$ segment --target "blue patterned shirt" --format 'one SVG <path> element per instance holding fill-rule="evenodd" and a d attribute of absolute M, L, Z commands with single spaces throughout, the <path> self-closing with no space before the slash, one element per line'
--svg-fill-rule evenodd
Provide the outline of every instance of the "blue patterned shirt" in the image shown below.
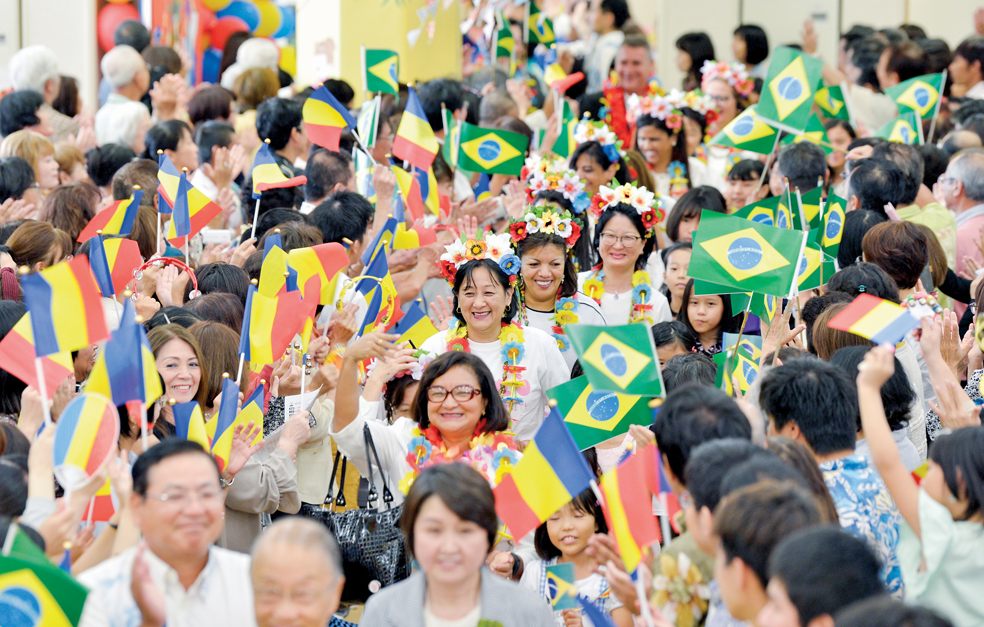
<path fill-rule="evenodd" d="M 881 579 L 894 598 L 902 599 L 904 590 L 899 559 L 897 553 L 900 538 L 899 529 L 901 517 L 881 478 L 863 456 L 853 455 L 848 457 L 821 463 L 819 467 L 835 505 L 841 526 L 848 531 L 869 541 L 882 563 Z"/>

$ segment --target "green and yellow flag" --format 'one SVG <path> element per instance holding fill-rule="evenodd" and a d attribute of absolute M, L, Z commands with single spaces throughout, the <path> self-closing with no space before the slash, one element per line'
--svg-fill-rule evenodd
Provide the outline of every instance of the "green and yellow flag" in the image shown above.
<path fill-rule="evenodd" d="M 732 376 L 736 379 L 740 390 L 743 394 L 747 392 L 758 376 L 759 368 L 758 359 L 748 354 L 743 340 L 742 346 L 723 351 L 713 356 L 717 368 L 716 381 L 716 387 L 722 389 L 729 395 L 733 394 Z"/>
<path fill-rule="evenodd" d="M 819 228 L 821 223 L 820 208 L 820 204 L 822 200 L 822 188 L 819 186 L 811 190 L 801 193 L 799 199 L 800 209 L 807 224 L 808 228 L 813 229 Z"/>
<path fill-rule="evenodd" d="M 649 397 L 623 394 L 611 391 L 596 391 L 584 375 L 546 391 L 547 396 L 557 401 L 558 408 L 579 449 L 583 450 L 613 437 L 627 432 L 632 424 L 649 425 L 652 421 L 652 411 L 648 405 Z"/>
<path fill-rule="evenodd" d="M 787 47 L 779 47 L 774 50 L 768 75 L 765 79 L 757 113 L 762 120 L 775 128 L 798 134 L 804 131 L 808 123 L 816 92 L 821 85 L 822 61 L 805 54 L 801 51 Z"/>
<path fill-rule="evenodd" d="M 515 74 L 517 65 L 515 50 L 515 41 L 509 23 L 500 13 L 497 17 L 497 29 L 493 46 L 494 59 L 497 65 L 500 59 L 509 59 L 509 70 L 508 75 L 511 77 Z"/>
<path fill-rule="evenodd" d="M 780 195 L 764 199 L 748 205 L 734 212 L 732 216 L 753 221 L 763 225 L 786 229 L 799 227 L 797 208 L 791 205 L 792 198 L 785 193 Z"/>
<path fill-rule="evenodd" d="M 530 0 L 526 5 L 525 14 L 525 35 L 527 43 L 550 45 L 555 42 L 556 38 L 553 29 L 553 22 L 542 13 L 533 0 Z"/>
<path fill-rule="evenodd" d="M 568 326 L 568 333 L 588 381 L 597 391 L 612 391 L 624 394 L 647 396 L 662 396 L 663 390 L 658 357 L 648 325 L 596 326 L 580 324 Z"/>
<path fill-rule="evenodd" d="M 564 98 L 559 98 L 561 113 L 558 122 L 559 127 L 558 137 L 553 146 L 552 151 L 555 154 L 563 158 L 569 158 L 577 146 L 577 142 L 574 139 L 574 130 L 578 121 L 574 116 L 569 102 Z"/>
<path fill-rule="evenodd" d="M 824 151 L 825 155 L 831 154 L 833 150 L 828 138 L 823 124 L 816 114 L 811 114 L 803 134 L 801 135 L 787 135 L 782 138 L 780 144 L 785 145 L 806 141 L 817 145 Z"/>
<path fill-rule="evenodd" d="M 775 146 L 777 131 L 762 120 L 757 113 L 758 104 L 747 108 L 710 140 L 709 145 L 720 145 L 762 154 L 770 154 Z"/>
<path fill-rule="evenodd" d="M 916 77 L 884 90 L 885 94 L 891 97 L 899 107 L 900 111 L 913 111 L 919 115 L 922 120 L 931 119 L 936 112 L 943 86 L 943 73 L 938 73 Z"/>
<path fill-rule="evenodd" d="M 363 103 L 357 118 L 357 132 L 362 143 L 367 148 L 373 148 L 376 142 L 376 138 L 379 122 L 380 108 L 381 98 L 378 92 L 376 97 Z"/>
<path fill-rule="evenodd" d="M 465 122 L 461 126 L 457 156 L 457 165 L 468 172 L 484 172 L 492 174 L 519 175 L 523 166 L 529 142 L 528 138 L 518 133 L 483 128 Z"/>
<path fill-rule="evenodd" d="M 754 221 L 704 210 L 701 215 L 700 226 L 693 239 L 693 253 L 690 264 L 690 274 L 708 281 L 737 288 L 741 291 L 752 291 L 784 297 L 793 291 L 796 271 L 805 233 L 794 229 L 786 229 L 767 226 Z"/>
<path fill-rule="evenodd" d="M 815 241 L 820 230 L 810 231 L 807 244 L 799 261 L 797 269 L 797 280 L 798 290 L 802 292 L 817 288 L 825 284 L 836 271 L 832 260 L 825 257 L 820 247 Z"/>
<path fill-rule="evenodd" d="M 874 136 L 892 141 L 911 145 L 921 143 L 920 138 L 919 127 L 921 127 L 921 121 L 916 112 L 910 110 L 884 126 L 877 131 Z"/>
<path fill-rule="evenodd" d="M 823 211 L 823 215 L 815 240 L 827 257 L 833 258 L 837 257 L 844 229 L 846 214 L 846 203 L 844 199 L 833 194 L 829 194 Z"/>
<path fill-rule="evenodd" d="M 379 92 L 399 95 L 399 60 L 398 53 L 390 50 L 376 49 L 367 49 L 363 46 L 362 51 L 363 85 L 364 91 Z"/>
<path fill-rule="evenodd" d="M 458 152 L 460 135 L 459 133 L 460 129 L 453 113 L 445 108 L 442 111 L 442 117 L 443 129 L 445 134 L 444 143 L 442 149 L 442 155 L 446 163 L 453 168 L 457 168 L 458 164 Z"/>
<path fill-rule="evenodd" d="M 818 90 L 814 98 L 815 103 L 827 119 L 838 119 L 849 120 L 850 116 L 843 91 L 840 86 L 829 86 Z"/>

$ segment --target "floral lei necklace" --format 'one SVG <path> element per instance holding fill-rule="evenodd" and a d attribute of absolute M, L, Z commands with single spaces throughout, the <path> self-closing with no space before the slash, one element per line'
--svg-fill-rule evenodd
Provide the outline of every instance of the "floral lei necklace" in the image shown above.
<path fill-rule="evenodd" d="M 525 341 L 523 327 L 514 322 L 508 324 L 503 323 L 498 339 L 501 343 L 501 353 L 503 361 L 503 373 L 499 391 L 511 415 L 515 404 L 524 402 L 518 396 L 518 390 L 524 383 L 521 374 L 526 368 L 519 365 L 525 354 Z M 448 330 L 446 351 L 456 350 L 470 353 L 470 344 L 467 334 L 467 327 L 459 322 L 454 329 Z"/>
<path fill-rule="evenodd" d="M 650 292 L 651 292 L 650 279 L 648 273 L 643 270 L 633 272 L 632 279 L 633 285 L 629 323 L 645 321 L 651 325 L 653 321 L 651 314 L 652 308 Z M 584 282 L 583 288 L 586 293 L 600 305 L 602 297 L 606 292 L 604 285 L 605 274 L 600 263 Z"/>
<path fill-rule="evenodd" d="M 578 323 L 579 319 L 578 311 L 580 304 L 576 296 L 558 298 L 554 307 L 554 312 L 550 319 L 551 323 L 551 334 L 557 343 L 559 350 L 563 352 L 570 350 L 571 346 L 564 329 L 565 325 Z M 522 315 L 523 325 L 528 324 L 527 307 L 524 292 L 520 290 L 520 299 L 523 304 Z"/>
<path fill-rule="evenodd" d="M 511 435 L 504 432 L 486 433 L 481 432 L 486 422 L 483 418 L 477 426 L 467 450 L 460 450 L 455 446 L 448 449 L 436 426 L 432 425 L 423 430 L 418 426 L 413 429 L 412 437 L 408 445 L 406 460 L 412 469 L 402 479 L 399 486 L 402 492 L 406 494 L 416 477 L 423 469 L 434 465 L 452 462 L 465 462 L 483 474 L 492 483 L 497 485 L 504 474 L 512 469 L 521 457 L 516 444 Z"/>

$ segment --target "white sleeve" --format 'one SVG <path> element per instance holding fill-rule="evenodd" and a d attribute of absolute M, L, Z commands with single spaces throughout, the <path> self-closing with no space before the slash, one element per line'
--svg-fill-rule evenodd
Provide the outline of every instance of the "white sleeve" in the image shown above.
<path fill-rule="evenodd" d="M 392 489 L 394 480 L 398 482 L 409 468 L 405 460 L 406 446 L 396 428 L 371 419 L 377 413 L 379 401 L 369 402 L 360 397 L 358 415 L 348 426 L 336 432 L 333 425 L 330 433 L 336 443 L 338 449 L 358 470 L 364 477 L 368 472 L 368 464 L 366 446 L 363 430 L 364 426 L 368 425 L 374 446 L 379 457 L 379 464 L 387 475 Z M 375 457 L 372 461 L 375 467 Z M 374 473 L 379 471 L 374 468 Z"/>
<path fill-rule="evenodd" d="M 669 303 L 665 296 L 661 292 L 655 291 L 652 293 L 653 317 L 654 325 L 661 322 L 671 321 L 673 318 Z"/>

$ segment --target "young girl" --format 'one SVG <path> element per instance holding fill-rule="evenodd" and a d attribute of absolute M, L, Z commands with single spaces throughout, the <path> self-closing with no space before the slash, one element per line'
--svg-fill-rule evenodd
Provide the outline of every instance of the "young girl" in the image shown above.
<path fill-rule="evenodd" d="M 540 525 L 534 534 L 534 545 L 540 559 L 527 563 L 520 584 L 538 593 L 547 599 L 551 597 L 547 581 L 547 567 L 558 564 L 573 563 L 575 582 L 578 594 L 588 599 L 601 609 L 610 613 L 617 627 L 629 627 L 633 624 L 632 615 L 612 594 L 604 575 L 593 572 L 596 562 L 586 552 L 589 538 L 596 533 L 607 533 L 608 529 L 602 510 L 590 489 L 583 492 Z M 593 627 L 591 621 L 579 610 L 554 611 L 557 627 Z"/>
<path fill-rule="evenodd" d="M 725 200 L 721 192 L 711 186 L 701 186 L 692 189 L 679 198 L 665 221 L 666 235 L 671 242 L 692 241 L 692 233 L 698 229 L 702 209 L 709 210 L 724 214 L 727 213 Z"/>
<path fill-rule="evenodd" d="M 721 352 L 723 333 L 737 333 L 740 327 L 742 315 L 733 316 L 731 312 L 731 298 L 729 294 L 709 295 L 694 295 L 694 282 L 692 278 L 687 284 L 683 297 L 683 304 L 677 318 L 685 324 L 697 337 L 696 351 L 709 356 Z"/>
<path fill-rule="evenodd" d="M 671 312 L 675 318 L 681 309 L 683 301 L 683 294 L 688 281 L 687 273 L 692 252 L 692 244 L 688 242 L 678 242 L 663 251 L 663 257 L 665 269 L 664 274 L 664 283 L 660 290 L 669 301 Z"/>
<path fill-rule="evenodd" d="M 908 600 L 938 612 L 959 627 L 984 624 L 984 597 L 979 593 L 984 576 L 984 430 L 979 426 L 968 426 L 938 437 L 931 448 L 927 472 L 919 486 L 903 463 L 885 416 L 880 390 L 894 372 L 893 354 L 889 348 L 877 347 L 870 350 L 860 366 L 857 381 L 862 426 L 871 451 L 872 459 L 905 522 L 901 527 L 898 552 Z M 937 390 L 941 408 L 960 422 L 979 425 L 978 408 L 971 404 L 970 415 L 956 416 L 967 410 L 959 406 L 971 401 L 959 391 L 959 385 L 953 381 Z M 924 346 L 927 335 L 935 334 L 938 355 L 939 323 L 935 322 L 929 328 L 923 327 Z"/>
<path fill-rule="evenodd" d="M 661 322 L 651 328 L 661 367 L 665 366 L 666 362 L 679 355 L 689 354 L 694 351 L 697 343 L 696 337 L 692 330 L 679 320 L 674 320 L 667 322 Z"/>

